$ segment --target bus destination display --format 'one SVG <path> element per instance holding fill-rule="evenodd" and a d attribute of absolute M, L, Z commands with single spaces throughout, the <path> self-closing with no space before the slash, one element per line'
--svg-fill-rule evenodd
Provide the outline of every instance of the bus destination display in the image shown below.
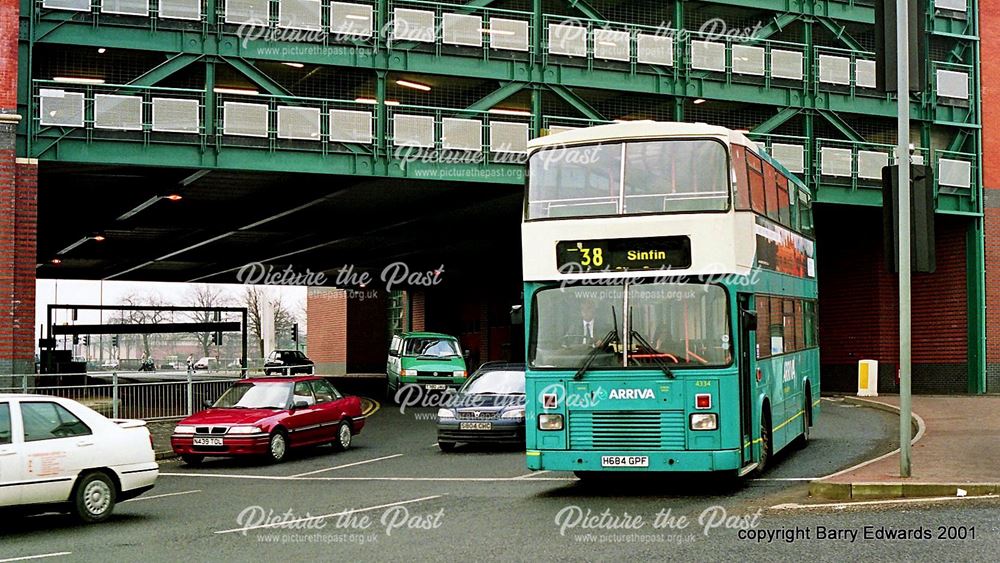
<path fill-rule="evenodd" d="M 672 236 L 648 238 L 589 240 L 579 241 L 558 241 L 556 251 L 557 267 L 560 271 L 575 272 L 598 271 L 661 270 L 689 268 L 691 264 L 690 239 L 686 236 Z"/>

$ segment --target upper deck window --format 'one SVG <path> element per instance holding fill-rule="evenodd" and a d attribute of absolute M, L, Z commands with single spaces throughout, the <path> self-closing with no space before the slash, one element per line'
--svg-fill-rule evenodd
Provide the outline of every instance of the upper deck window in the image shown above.
<path fill-rule="evenodd" d="M 645 141 L 553 148 L 535 152 L 529 161 L 528 219 L 652 213 L 723 211 L 729 206 L 729 166 L 726 146 L 719 141 L 706 139 Z"/>

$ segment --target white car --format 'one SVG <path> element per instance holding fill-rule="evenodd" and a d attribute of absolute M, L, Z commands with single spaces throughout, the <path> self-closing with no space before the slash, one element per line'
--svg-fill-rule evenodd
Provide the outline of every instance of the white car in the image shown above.
<path fill-rule="evenodd" d="M 0 507 L 23 507 L 35 512 L 56 508 L 71 511 L 85 522 L 100 522 L 110 517 L 116 502 L 139 496 L 154 486 L 159 471 L 149 431 L 142 420 L 112 420 L 72 400 L 42 395 L 20 394 L 0 394 Z"/>
<path fill-rule="evenodd" d="M 193 368 L 196 370 L 211 370 L 213 371 L 218 369 L 218 359 L 213 357 L 203 357 L 193 364 Z"/>

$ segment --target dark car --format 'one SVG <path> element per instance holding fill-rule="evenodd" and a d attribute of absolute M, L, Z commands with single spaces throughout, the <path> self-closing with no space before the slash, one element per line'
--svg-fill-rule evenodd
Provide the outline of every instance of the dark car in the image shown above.
<path fill-rule="evenodd" d="M 501 363 L 487 363 L 480 367 L 456 393 L 444 408 L 439 409 L 437 421 L 438 447 L 445 452 L 453 450 L 457 443 L 500 444 L 525 444 L 525 368 L 523 364 Z"/>
<path fill-rule="evenodd" d="M 353 436 L 360 432 L 365 423 L 360 397 L 344 396 L 323 377 L 294 377 L 254 378 L 241 380 L 233 385 L 209 408 L 179 421 L 171 438 L 172 449 L 188 464 L 198 464 L 207 456 L 234 456 L 251 455 L 266 456 L 273 462 L 281 462 L 290 448 L 329 443 L 337 450 L 345 450 L 350 447 Z"/>
<path fill-rule="evenodd" d="M 264 367 L 264 371 L 265 375 L 295 375 L 299 374 L 310 375 L 314 373 L 314 362 L 307 357 L 303 352 L 296 350 L 275 350 L 270 353 L 265 362 Z"/>

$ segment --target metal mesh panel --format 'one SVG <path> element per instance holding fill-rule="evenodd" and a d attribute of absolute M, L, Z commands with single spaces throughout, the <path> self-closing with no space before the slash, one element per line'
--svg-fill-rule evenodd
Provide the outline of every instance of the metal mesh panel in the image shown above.
<path fill-rule="evenodd" d="M 201 20 L 201 0 L 159 0 L 159 9 L 158 13 L 160 18 L 170 19 Z"/>
<path fill-rule="evenodd" d="M 934 6 L 937 8 L 963 12 L 967 11 L 967 7 L 966 0 L 934 0 Z"/>
<path fill-rule="evenodd" d="M 330 7 L 330 32 L 336 36 L 355 36 L 370 37 L 373 33 L 373 9 L 371 5 L 331 2 Z"/>
<path fill-rule="evenodd" d="M 40 94 L 40 124 L 47 126 L 59 126 L 82 127 L 84 122 L 84 94 L 76 92 L 68 92 L 56 89 L 41 89 Z"/>
<path fill-rule="evenodd" d="M 264 104 L 255 104 L 239 102 L 224 102 L 224 134 L 231 135 L 258 137 L 266 137 L 268 128 L 268 106 Z"/>
<path fill-rule="evenodd" d="M 434 147 L 434 118 L 430 116 L 395 114 L 393 118 L 393 142 L 395 146 Z"/>
<path fill-rule="evenodd" d="M 789 79 L 794 80 L 803 80 L 803 54 L 800 52 L 771 49 L 771 73 L 772 77 Z"/>
<path fill-rule="evenodd" d="M 938 181 L 939 185 L 960 188 L 969 188 L 971 185 L 971 162 L 955 160 L 941 158 L 938 162 Z"/>
<path fill-rule="evenodd" d="M 969 77 L 967 73 L 937 69 L 936 74 L 937 94 L 939 96 L 962 99 L 969 99 Z"/>
<path fill-rule="evenodd" d="M 641 63 L 662 65 L 669 66 L 673 66 L 673 42 L 671 37 L 667 36 L 661 36 L 637 34 L 637 60 Z"/>
<path fill-rule="evenodd" d="M 316 108 L 280 106 L 277 109 L 278 128 L 277 137 L 284 139 L 311 140 L 320 141 L 320 109 Z"/>
<path fill-rule="evenodd" d="M 528 129 L 528 125 L 524 123 L 502 122 L 494 121 L 490 123 L 490 151 L 496 153 L 523 153 L 527 151 Z"/>
<path fill-rule="evenodd" d="M 856 59 L 855 64 L 855 84 L 860 87 L 871 88 L 876 88 L 876 62 L 871 60 L 866 60 Z"/>
<path fill-rule="evenodd" d="M 330 140 L 334 141 L 369 144 L 372 140 L 372 114 L 367 111 L 345 110 L 337 110 L 331 109 L 329 113 L 330 125 Z"/>
<path fill-rule="evenodd" d="M 756 47 L 743 45 L 732 45 L 732 66 L 733 72 L 743 74 L 763 76 L 764 72 L 764 49 L 760 47 Z"/>
<path fill-rule="evenodd" d="M 490 28 L 490 47 L 497 49 L 523 51 L 528 51 L 528 22 L 523 20 L 513 20 L 502 18 L 490 18 L 489 22 Z"/>
<path fill-rule="evenodd" d="M 164 132 L 199 133 L 199 100 L 194 100 L 163 98 L 152 98 L 152 131 Z"/>
<path fill-rule="evenodd" d="M 773 157 L 790 171 L 794 173 L 800 173 L 804 171 L 804 147 L 800 145 L 773 143 L 771 149 L 772 158 Z"/>
<path fill-rule="evenodd" d="M 399 8 L 394 8 L 393 34 L 393 40 L 403 40 L 433 43 L 436 37 L 434 25 L 434 12 L 430 11 Z"/>
<path fill-rule="evenodd" d="M 106 13 L 124 15 L 149 16 L 149 0 L 102 0 L 101 5 L 101 12 Z"/>
<path fill-rule="evenodd" d="M 630 37 L 628 32 L 600 29 L 596 29 L 593 33 L 593 49 L 595 57 L 609 60 L 630 61 Z"/>
<path fill-rule="evenodd" d="M 858 153 L 858 175 L 860 178 L 873 179 L 881 179 L 882 175 L 882 168 L 888 164 L 889 157 L 888 153 L 883 152 L 859 150 Z"/>
<path fill-rule="evenodd" d="M 566 24 L 550 24 L 548 27 L 548 52 L 557 55 L 585 57 L 587 52 L 587 32 L 586 28 L 578 25 Z"/>
<path fill-rule="evenodd" d="M 90 0 L 44 0 L 42 5 L 44 8 L 81 11 L 89 12 L 91 9 L 91 4 Z"/>
<path fill-rule="evenodd" d="M 852 155 L 850 149 L 823 147 L 821 150 L 821 170 L 823 175 L 833 176 L 850 177 L 852 173 Z"/>
<path fill-rule="evenodd" d="M 280 0 L 279 5 L 279 27 L 312 30 L 318 30 L 322 29 L 322 5 L 320 0 Z"/>
<path fill-rule="evenodd" d="M 101 129 L 130 130 L 142 130 L 142 98 L 138 96 L 95 94 L 94 99 L 94 127 Z"/>
<path fill-rule="evenodd" d="M 269 0 L 226 0 L 225 7 L 225 22 L 238 24 L 245 23 L 255 23 L 261 25 L 266 25 L 269 20 Z"/>
<path fill-rule="evenodd" d="M 550 135 L 573 130 L 578 129 L 577 127 L 561 126 L 549 126 L 549 133 Z"/>
<path fill-rule="evenodd" d="M 691 41 L 691 67 L 695 69 L 721 72 L 725 72 L 725 45 L 721 43 L 717 43 L 704 41 Z"/>
<path fill-rule="evenodd" d="M 471 119 L 449 118 L 442 118 L 442 146 L 444 149 L 478 151 L 482 150 L 481 129 L 482 125 L 480 121 Z"/>
<path fill-rule="evenodd" d="M 819 73 L 820 81 L 828 83 L 846 85 L 850 84 L 850 59 L 845 57 L 841 57 L 826 55 L 819 55 Z"/>
<path fill-rule="evenodd" d="M 447 44 L 478 47 L 482 46 L 481 18 L 477 16 L 447 13 L 443 14 L 442 31 L 442 41 Z"/>

